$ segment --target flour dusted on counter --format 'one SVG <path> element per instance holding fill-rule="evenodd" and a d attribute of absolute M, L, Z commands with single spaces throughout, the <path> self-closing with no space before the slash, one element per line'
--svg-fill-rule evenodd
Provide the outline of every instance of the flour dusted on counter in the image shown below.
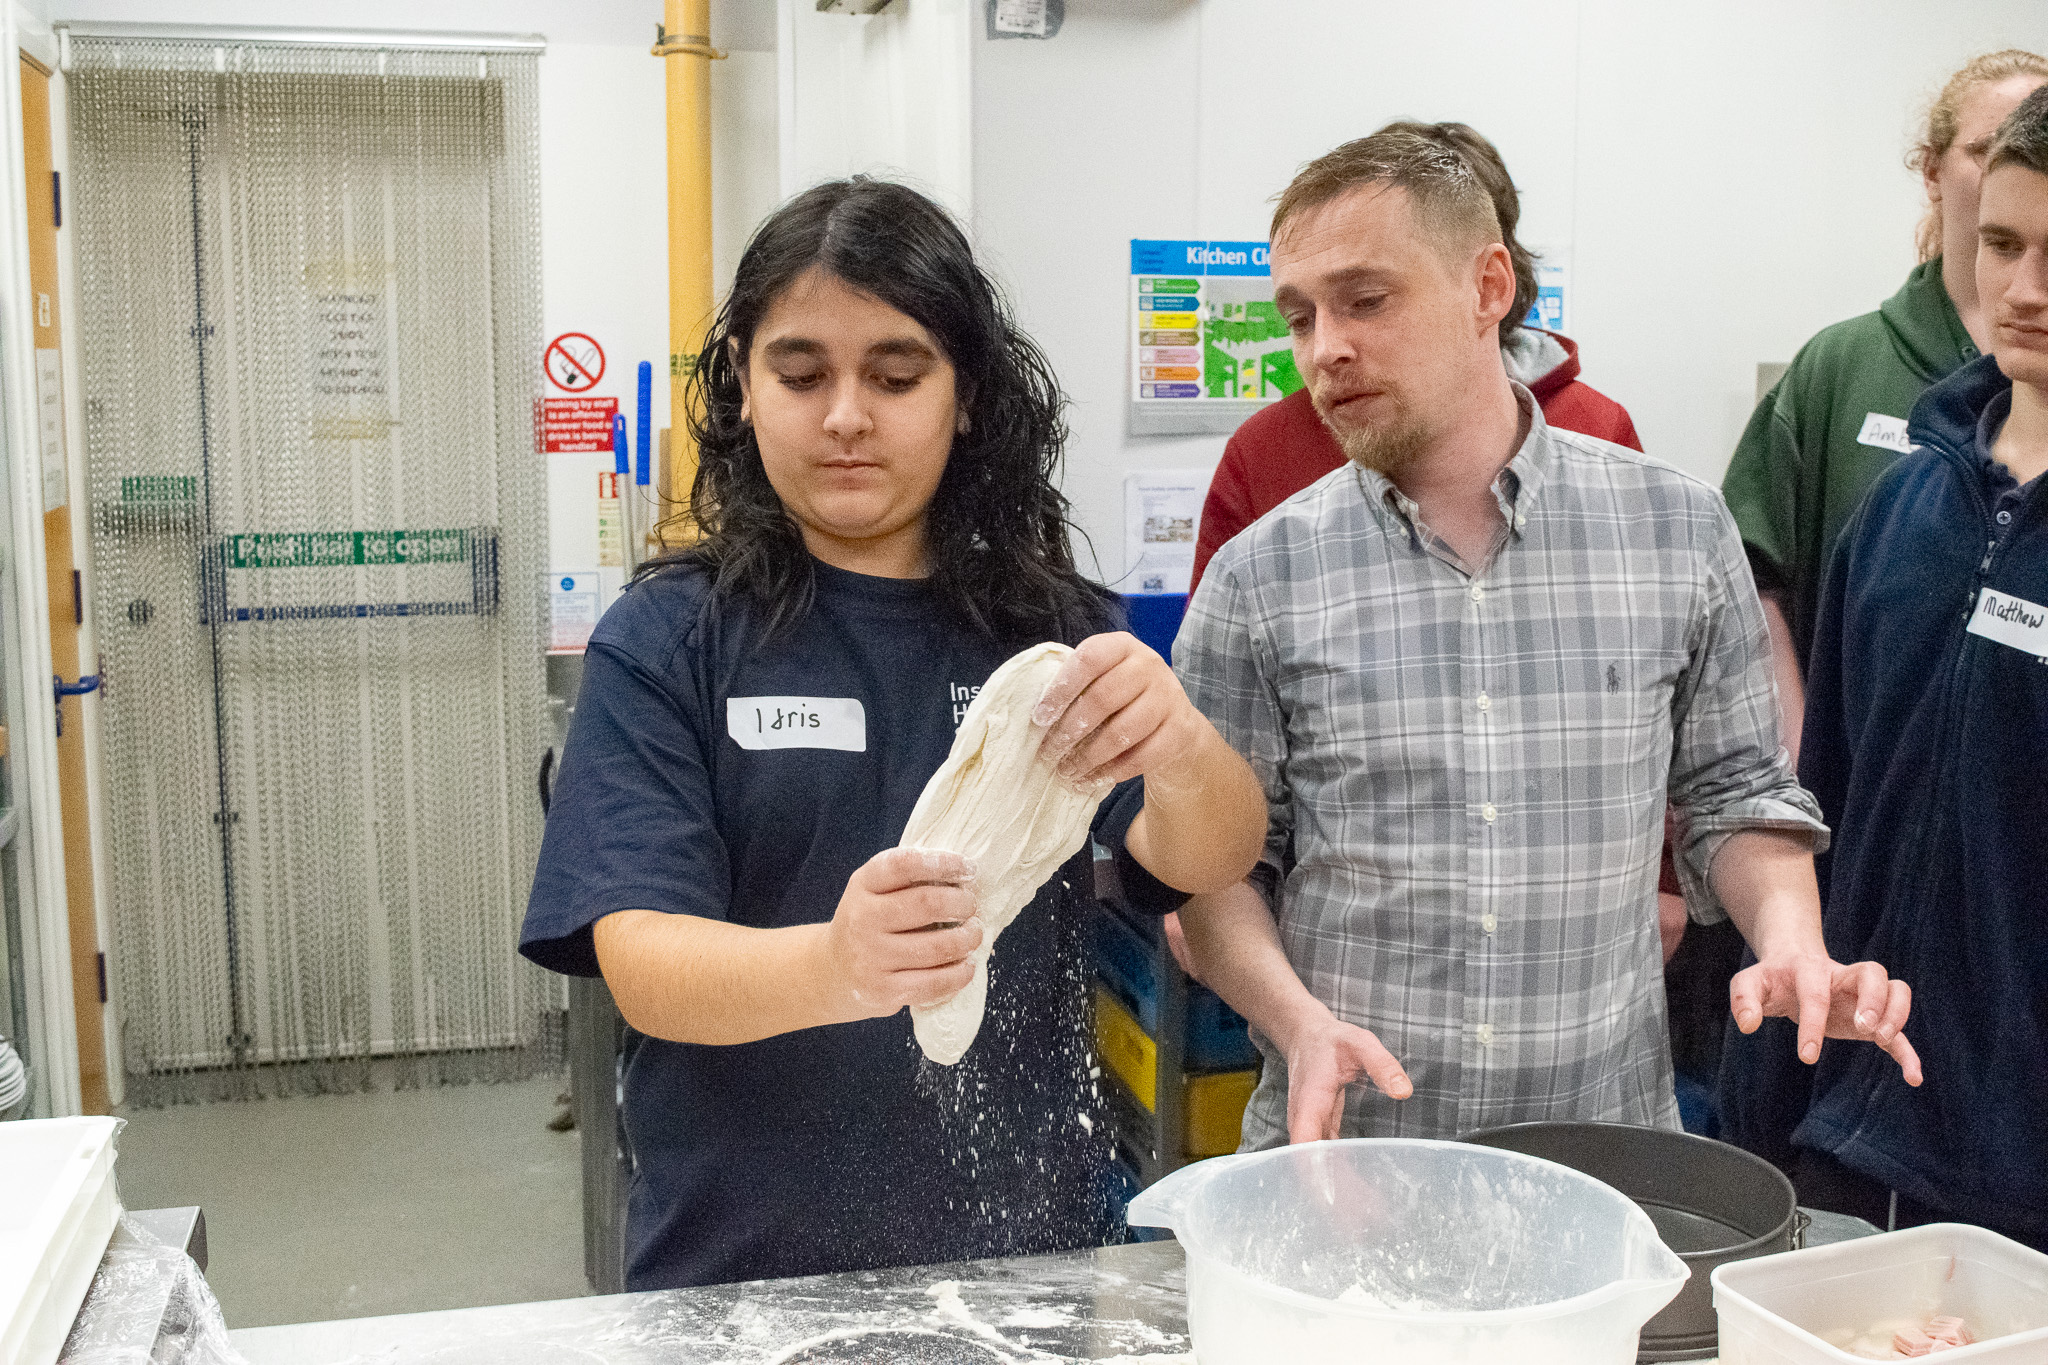
<path fill-rule="evenodd" d="M 912 1008 L 914 1033 L 924 1055 L 949 1066 L 963 1057 L 979 1032 L 986 1003 L 988 960 L 996 939 L 1057 869 L 1085 843 L 1095 811 L 1106 791 L 1080 793 L 1059 780 L 1053 764 L 1038 755 L 1043 731 L 1030 720 L 1040 696 L 1073 651 L 1062 644 L 1046 643 L 1023 650 L 1000 666 L 980 689 L 961 723 L 948 758 L 928 782 L 908 821 L 900 846 L 960 853 L 975 867 L 983 940 L 974 953 L 975 976 L 959 994 L 937 1004 Z"/>

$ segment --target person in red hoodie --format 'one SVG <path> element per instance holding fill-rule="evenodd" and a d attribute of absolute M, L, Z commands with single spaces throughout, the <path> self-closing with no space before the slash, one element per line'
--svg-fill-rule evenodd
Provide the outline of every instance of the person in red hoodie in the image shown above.
<path fill-rule="evenodd" d="M 1626 409 L 1582 381 L 1577 343 L 1566 337 L 1522 325 L 1537 294 L 1533 254 L 1515 238 L 1520 198 L 1493 143 L 1466 124 L 1397 122 L 1380 131 L 1420 134 L 1460 154 L 1490 194 L 1513 265 L 1517 288 L 1514 307 L 1500 325 L 1501 346 L 1508 373 L 1532 392 L 1548 424 L 1641 450 L 1642 446 Z M 1213 555 L 1225 543 L 1278 504 L 1346 463 L 1345 457 L 1303 388 L 1247 419 L 1230 438 L 1207 493 L 1200 521 L 1190 588 L 1191 597 Z"/>
<path fill-rule="evenodd" d="M 1533 254 L 1517 240 L 1519 196 L 1495 145 L 1464 122 L 1396 122 L 1381 130 L 1419 134 L 1452 149 L 1466 161 L 1491 197 L 1513 265 L 1517 288 L 1514 306 L 1500 324 L 1501 347 L 1508 374 L 1530 390 L 1549 424 L 1640 450 L 1642 445 L 1626 409 L 1581 380 L 1578 346 L 1571 338 L 1522 325 L 1537 295 Z M 1191 598 L 1212 556 L 1225 543 L 1284 500 L 1347 463 L 1339 445 L 1314 409 L 1306 386 L 1246 420 L 1230 438 L 1209 487 L 1200 520 L 1189 592 Z M 1685 910 L 1667 848 L 1660 888 L 1660 929 L 1667 962 L 1686 928 Z M 1167 917 L 1166 930 L 1178 960 L 1187 965 L 1176 916 Z"/>

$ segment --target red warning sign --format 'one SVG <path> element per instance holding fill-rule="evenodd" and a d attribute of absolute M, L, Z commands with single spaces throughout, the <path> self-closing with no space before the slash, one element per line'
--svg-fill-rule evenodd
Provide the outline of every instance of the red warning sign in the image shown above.
<path fill-rule="evenodd" d="M 618 410 L 618 398 L 588 396 L 562 398 L 552 397 L 541 399 L 540 427 L 542 452 L 547 454 L 608 452 L 613 449 L 612 432 L 613 420 Z"/>
<path fill-rule="evenodd" d="M 587 334 L 573 332 L 560 335 L 549 343 L 544 353 L 544 368 L 551 382 L 561 389 L 574 393 L 584 392 L 594 387 L 603 376 L 605 369 L 605 355 L 600 345 Z"/>

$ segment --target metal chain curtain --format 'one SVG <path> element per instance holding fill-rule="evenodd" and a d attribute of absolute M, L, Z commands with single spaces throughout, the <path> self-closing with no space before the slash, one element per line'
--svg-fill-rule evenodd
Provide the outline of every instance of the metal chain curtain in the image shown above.
<path fill-rule="evenodd" d="M 515 955 L 516 933 L 541 831 L 532 777 L 546 742 L 541 660 L 545 482 L 534 439 L 539 323 L 536 56 L 72 36 L 69 75 L 86 445 L 90 472 L 95 618 L 109 679 L 102 707 L 113 970 L 130 1096 L 142 1104 L 367 1087 L 372 1057 L 398 1058 L 398 1085 L 521 1077 L 559 1065 L 559 993 Z"/>

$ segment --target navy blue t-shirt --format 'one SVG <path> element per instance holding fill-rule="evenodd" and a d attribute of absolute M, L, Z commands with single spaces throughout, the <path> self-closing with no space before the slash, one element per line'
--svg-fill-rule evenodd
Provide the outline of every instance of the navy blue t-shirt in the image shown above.
<path fill-rule="evenodd" d="M 557 972 L 597 975 L 591 925 L 611 912 L 637 908 L 770 928 L 830 920 L 851 874 L 899 839 L 923 786 L 945 758 L 972 695 L 1013 649 L 951 621 L 923 581 L 870 578 L 816 564 L 816 602 L 803 619 L 770 636 L 758 606 L 712 590 L 698 566 L 665 570 L 628 590 L 593 632 L 522 935 L 522 953 Z M 1003 934 L 993 957 L 986 1023 L 966 1058 L 950 1069 L 922 1061 L 907 1012 L 730 1046 L 679 1044 L 628 1032 L 623 1115 L 636 1166 L 629 1197 L 627 1286 L 636 1290 L 1069 1249 L 1106 1242 L 1118 1229 L 1090 1056 L 1083 913 L 1093 881 L 1085 850 L 1056 874 Z M 1143 801 L 1135 780 L 1116 791 L 1096 816 L 1097 837 L 1116 851 L 1127 897 L 1169 908 L 1181 898 L 1143 872 L 1123 849 L 1123 835 Z"/>

